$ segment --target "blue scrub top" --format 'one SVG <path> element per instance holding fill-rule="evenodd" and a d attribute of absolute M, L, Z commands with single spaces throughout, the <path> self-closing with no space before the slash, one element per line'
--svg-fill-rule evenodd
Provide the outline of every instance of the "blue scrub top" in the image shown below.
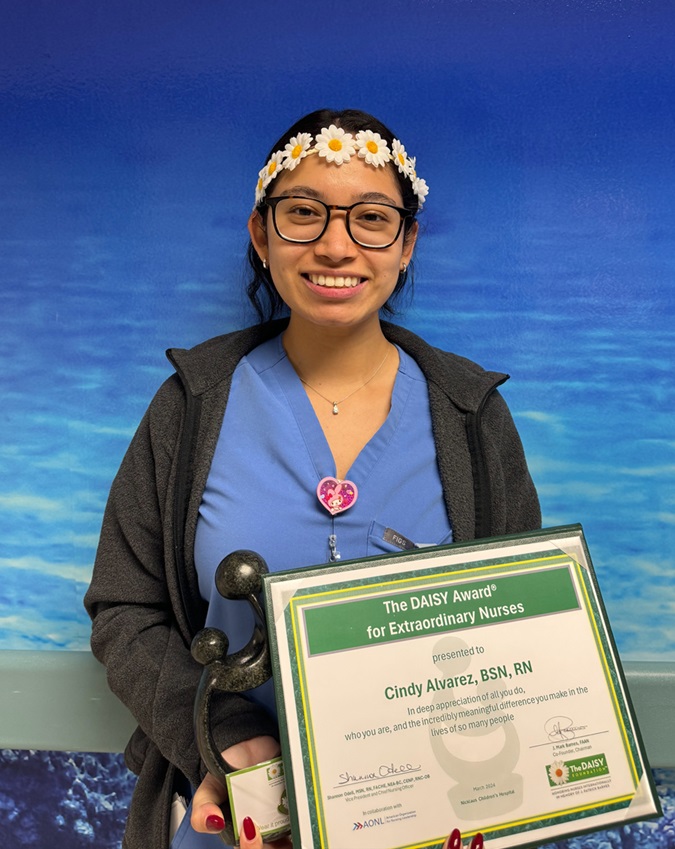
<path fill-rule="evenodd" d="M 322 478 L 336 475 L 332 453 L 305 390 L 287 356 L 280 335 L 258 347 L 242 359 L 235 370 L 225 416 L 200 507 L 195 544 L 195 559 L 201 593 L 209 605 L 207 624 L 226 631 L 232 653 L 247 643 L 252 633 L 253 619 L 248 603 L 225 601 L 215 589 L 214 577 L 217 566 L 226 554 L 237 549 L 251 549 L 262 555 L 271 572 L 325 563 L 330 559 L 329 535 L 334 534 L 342 561 L 401 550 L 383 538 L 388 527 L 418 545 L 451 543 L 452 531 L 445 508 L 435 452 L 426 380 L 416 363 L 401 349 L 389 416 L 356 459 L 346 477 L 358 486 L 358 499 L 349 509 L 333 518 L 317 499 L 316 488 Z M 252 693 L 277 715 L 270 682 Z"/>
<path fill-rule="evenodd" d="M 222 599 L 214 585 L 215 570 L 225 555 L 239 548 L 257 551 L 273 571 L 327 563 L 330 558 L 329 535 L 334 534 L 342 561 L 401 550 L 384 537 L 386 529 L 392 529 L 417 545 L 444 544 L 452 541 L 452 528 L 445 509 L 432 431 L 427 383 L 417 364 L 399 347 L 399 368 L 387 420 L 362 450 L 346 476 L 358 487 L 358 500 L 346 511 L 332 517 L 319 501 L 315 491 L 320 480 L 336 473 L 333 456 L 307 394 L 286 354 L 280 336 L 261 345 L 241 360 L 234 372 L 229 399 L 200 508 L 195 541 L 195 559 L 201 594 L 209 604 L 206 624 L 226 631 L 232 653 L 248 643 L 254 623 L 249 604 Z M 246 694 L 277 717 L 272 681 Z M 188 847 L 185 822 L 172 847 Z"/>

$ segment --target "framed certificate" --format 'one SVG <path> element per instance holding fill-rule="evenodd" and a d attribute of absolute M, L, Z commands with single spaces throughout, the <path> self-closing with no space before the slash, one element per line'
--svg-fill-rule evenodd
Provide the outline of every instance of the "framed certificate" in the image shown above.
<path fill-rule="evenodd" d="M 426 549 L 265 576 L 265 596 L 294 841 L 301 849 L 408 849 L 441 846 L 452 825 L 460 827 L 465 838 L 480 831 L 493 849 L 551 842 L 573 834 L 660 815 L 660 809 L 581 527 L 576 525 L 516 536 Z"/>

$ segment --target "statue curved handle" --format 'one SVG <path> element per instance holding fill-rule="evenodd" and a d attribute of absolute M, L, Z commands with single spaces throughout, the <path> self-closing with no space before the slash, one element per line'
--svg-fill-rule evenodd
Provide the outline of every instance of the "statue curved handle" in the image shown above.
<path fill-rule="evenodd" d="M 267 681 L 273 675 L 264 613 L 257 598 L 262 590 L 262 577 L 269 571 L 261 555 L 247 550 L 238 550 L 226 556 L 216 570 L 215 583 L 220 595 L 228 599 L 246 601 L 251 606 L 255 621 L 253 632 L 247 644 L 236 652 L 228 655 L 229 641 L 224 632 L 216 628 L 205 628 L 194 637 L 191 647 L 192 658 L 204 666 L 194 703 L 194 724 L 196 740 L 201 757 L 210 773 L 226 788 L 226 775 L 236 771 L 223 757 L 214 742 L 210 721 L 210 704 L 214 692 L 241 692 L 256 688 Z M 233 845 L 234 834 L 229 813 L 224 818 L 227 825 L 221 835 L 224 842 Z"/>

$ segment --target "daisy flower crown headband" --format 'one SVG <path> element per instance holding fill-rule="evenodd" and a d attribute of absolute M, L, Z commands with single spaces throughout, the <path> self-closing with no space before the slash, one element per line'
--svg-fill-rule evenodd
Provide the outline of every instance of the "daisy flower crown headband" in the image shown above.
<path fill-rule="evenodd" d="M 264 168 L 259 172 L 255 196 L 256 206 L 264 200 L 269 185 L 284 170 L 293 171 L 306 156 L 317 154 L 328 162 L 340 165 L 350 161 L 351 156 L 357 156 L 373 167 L 384 167 L 389 161 L 394 162 L 400 173 L 409 179 L 418 201 L 418 209 L 422 207 L 429 190 L 426 182 L 417 176 L 415 168 L 416 158 L 409 157 L 404 147 L 398 139 L 393 139 L 392 147 L 377 133 L 370 130 L 362 130 L 352 134 L 333 124 L 314 137 L 308 133 L 301 133 L 291 138 L 284 148 L 273 153 Z"/>

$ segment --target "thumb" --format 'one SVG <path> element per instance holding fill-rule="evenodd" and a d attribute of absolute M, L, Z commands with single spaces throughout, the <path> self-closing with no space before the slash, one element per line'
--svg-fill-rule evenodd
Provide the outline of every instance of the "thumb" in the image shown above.
<path fill-rule="evenodd" d="M 263 845 L 263 841 L 258 827 L 254 821 L 249 817 L 245 817 L 241 823 L 239 839 L 239 843 L 240 849 L 262 849 Z"/>
<path fill-rule="evenodd" d="M 207 832 L 214 833 L 222 831 L 225 826 L 225 822 L 220 805 L 226 802 L 228 796 L 221 784 L 212 775 L 207 775 L 195 793 L 192 802 L 191 826 L 194 830 L 202 833 Z"/>

